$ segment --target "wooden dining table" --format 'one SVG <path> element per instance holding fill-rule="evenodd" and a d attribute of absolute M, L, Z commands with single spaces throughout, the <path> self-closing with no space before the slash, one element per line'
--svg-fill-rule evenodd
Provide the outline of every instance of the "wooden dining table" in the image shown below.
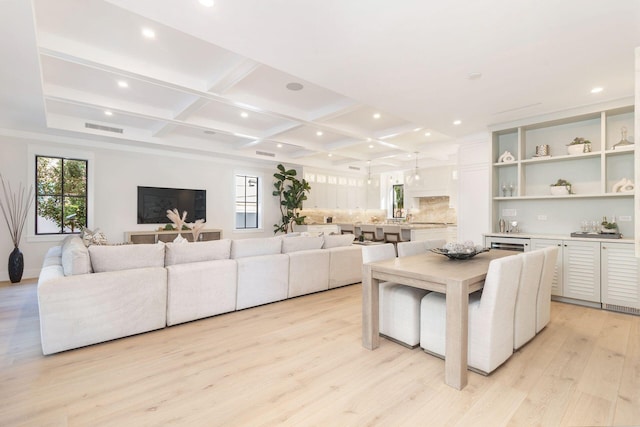
<path fill-rule="evenodd" d="M 368 263 L 363 265 L 362 300 L 362 343 L 365 348 L 373 350 L 379 346 L 379 282 L 393 282 L 413 287 L 446 294 L 446 334 L 445 383 L 460 391 L 467 383 L 468 315 L 468 295 L 483 288 L 489 265 L 492 260 L 516 254 L 512 251 L 500 250 L 492 250 L 477 255 L 467 260 L 450 259 L 443 255 L 430 252 L 418 255 Z"/>

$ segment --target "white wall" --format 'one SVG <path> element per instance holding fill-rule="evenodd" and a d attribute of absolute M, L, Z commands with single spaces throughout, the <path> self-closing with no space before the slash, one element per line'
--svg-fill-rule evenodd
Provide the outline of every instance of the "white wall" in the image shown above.
<path fill-rule="evenodd" d="M 137 185 L 148 186 L 207 189 L 207 228 L 223 229 L 223 238 L 239 238 L 273 236 L 273 224 L 279 221 L 280 217 L 277 199 L 271 195 L 273 175 L 276 163 L 270 164 L 238 160 L 220 159 L 150 150 L 133 149 L 125 151 L 109 144 L 94 141 L 62 139 L 0 130 L 0 173 L 15 186 L 21 183 L 31 184 L 33 180 L 30 163 L 34 161 L 29 154 L 29 147 L 35 146 L 45 148 L 49 154 L 74 150 L 90 153 L 93 157 L 94 204 L 93 209 L 93 222 L 88 224 L 89 228 L 99 227 L 106 235 L 110 242 L 123 242 L 125 231 L 153 230 L 158 225 L 137 225 Z M 234 176 L 235 172 L 252 172 L 263 176 L 263 213 L 262 230 L 234 232 Z M 60 240 L 60 236 L 45 238 L 33 236 L 33 226 L 24 229 L 20 246 L 25 258 L 24 278 L 37 277 L 46 251 Z M 6 224 L 2 223 L 0 227 L 0 281 L 8 280 L 7 259 L 13 247 Z M 33 207 L 29 217 L 33 218 Z"/>

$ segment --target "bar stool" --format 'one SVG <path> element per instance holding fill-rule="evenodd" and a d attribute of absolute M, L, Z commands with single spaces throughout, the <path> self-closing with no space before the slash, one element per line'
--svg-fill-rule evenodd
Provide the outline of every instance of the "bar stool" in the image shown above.
<path fill-rule="evenodd" d="M 377 226 L 372 224 L 362 224 L 360 227 L 362 235 L 363 236 L 365 240 L 376 241 L 376 242 L 380 241 L 384 241 L 384 238 L 382 236 L 378 236 Z"/>

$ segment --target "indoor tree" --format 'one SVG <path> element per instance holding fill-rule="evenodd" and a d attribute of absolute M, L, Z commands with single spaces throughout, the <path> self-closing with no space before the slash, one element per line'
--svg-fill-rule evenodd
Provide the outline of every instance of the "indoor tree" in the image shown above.
<path fill-rule="evenodd" d="M 280 224 L 274 224 L 274 234 L 280 232 L 287 233 L 293 230 L 293 224 L 303 224 L 306 217 L 300 215 L 299 211 L 302 207 L 303 201 L 308 199 L 305 193 L 310 192 L 310 184 L 304 179 L 300 180 L 296 177 L 297 173 L 295 169 L 286 170 L 282 163 L 277 166 L 278 171 L 273 175 L 275 179 L 274 186 L 275 190 L 272 192 L 273 196 L 279 197 L 280 204 L 281 218 Z"/>

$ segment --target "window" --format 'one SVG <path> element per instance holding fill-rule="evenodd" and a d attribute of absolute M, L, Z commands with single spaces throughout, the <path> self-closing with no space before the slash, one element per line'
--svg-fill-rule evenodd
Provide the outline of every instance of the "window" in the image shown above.
<path fill-rule="evenodd" d="M 36 155 L 35 159 L 36 181 L 36 206 L 35 235 L 58 234 L 67 234 L 78 233 L 82 228 L 87 226 L 87 205 L 88 160 L 71 159 Z"/>
<path fill-rule="evenodd" d="M 260 181 L 258 176 L 242 175 L 235 175 L 236 194 L 235 201 L 235 229 L 255 229 L 259 228 L 259 214 L 260 210 L 259 189 Z"/>
<path fill-rule="evenodd" d="M 403 185 L 401 184 L 399 185 L 393 185 L 393 213 L 392 218 L 404 218 L 404 192 Z"/>

